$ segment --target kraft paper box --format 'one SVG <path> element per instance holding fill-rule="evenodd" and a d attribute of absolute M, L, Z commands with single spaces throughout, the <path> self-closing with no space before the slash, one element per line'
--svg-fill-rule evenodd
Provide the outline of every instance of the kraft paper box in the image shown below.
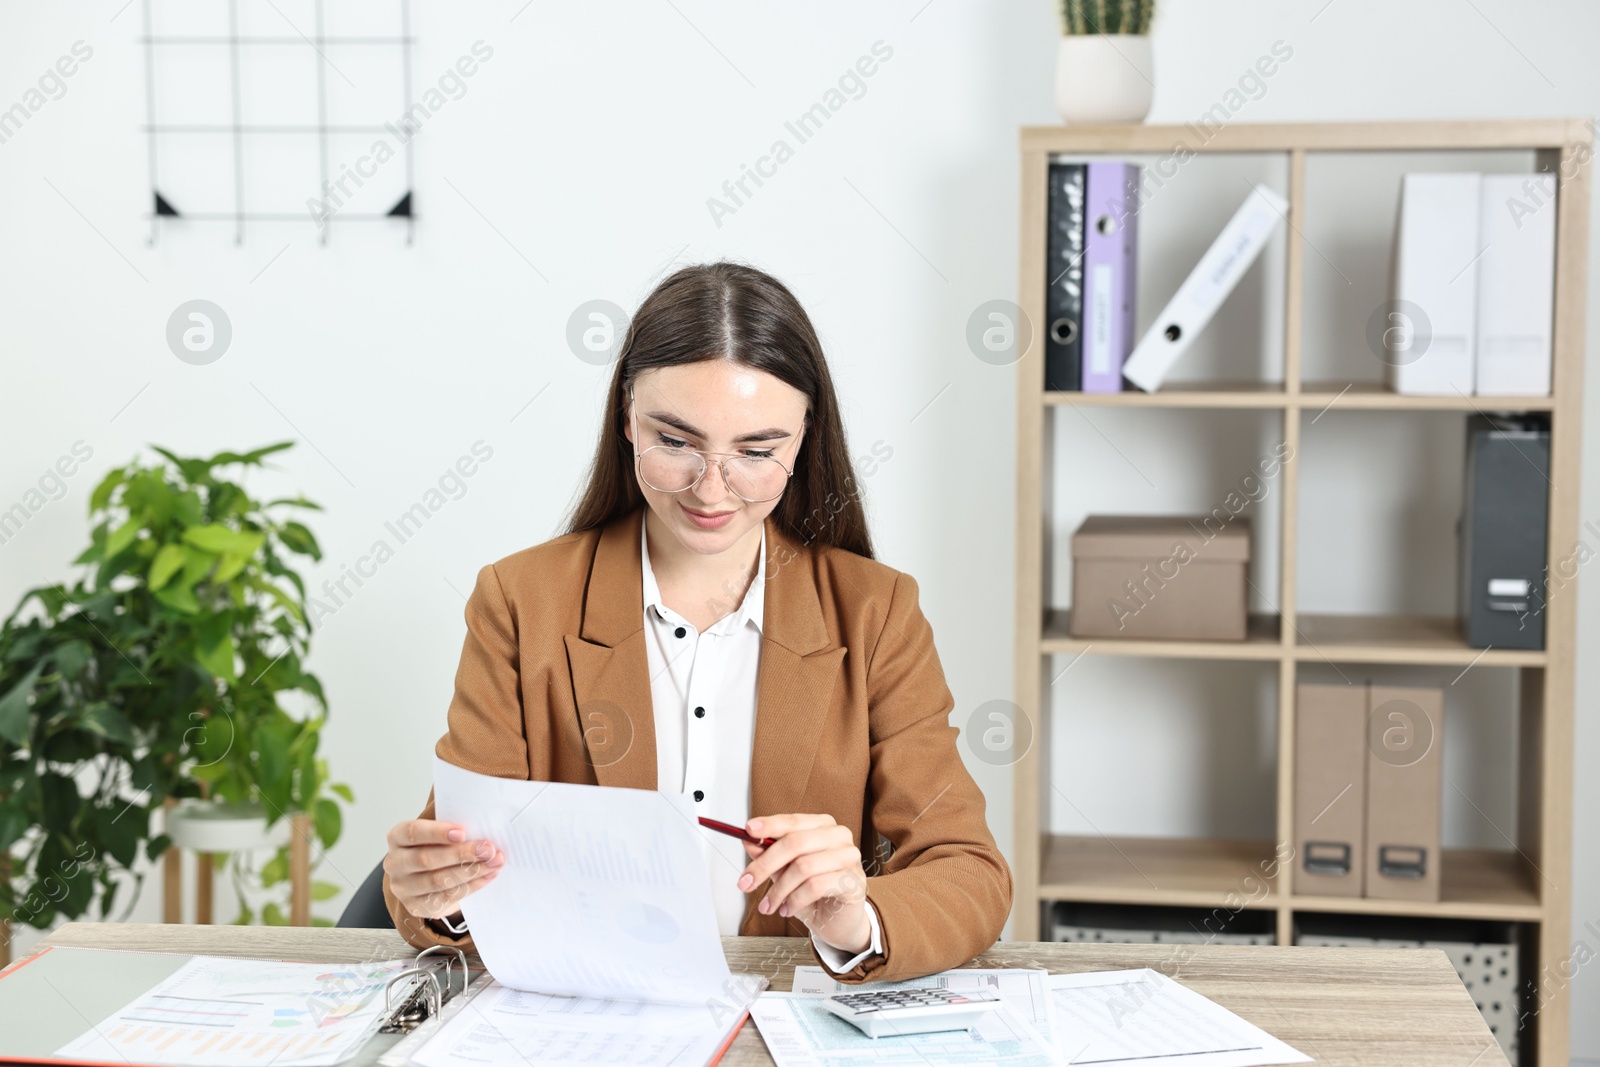
<path fill-rule="evenodd" d="M 1200 516 L 1089 516 L 1072 536 L 1073 600 L 1069 629 L 1072 637 L 1117 637 L 1151 639 L 1243 640 L 1246 636 L 1247 574 L 1250 555 L 1250 526 L 1247 516 L 1230 517 L 1225 522 L 1215 514 Z"/>
<path fill-rule="evenodd" d="M 1364 891 L 1369 706 L 1366 684 L 1297 685 L 1295 717 L 1295 838 L 1298 863 L 1293 875 L 1293 891 L 1302 895 L 1361 897 Z"/>
<path fill-rule="evenodd" d="M 1441 896 L 1441 857 L 1442 757 L 1444 710 L 1443 689 L 1370 685 L 1368 689 L 1367 804 L 1364 883 L 1365 897 L 1434 902 Z"/>

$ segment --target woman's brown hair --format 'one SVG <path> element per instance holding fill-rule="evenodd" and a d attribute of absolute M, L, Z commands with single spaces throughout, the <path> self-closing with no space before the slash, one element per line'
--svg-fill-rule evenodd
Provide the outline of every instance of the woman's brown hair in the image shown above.
<path fill-rule="evenodd" d="M 774 277 L 749 266 L 724 261 L 682 268 L 661 282 L 642 303 L 629 325 L 608 393 L 601 432 L 589 470 L 587 487 L 573 511 L 565 533 L 596 529 L 644 504 L 634 473 L 631 446 L 621 430 L 626 398 L 633 381 L 646 370 L 722 358 L 769 373 L 807 396 L 806 432 L 794 462 L 794 474 L 772 514 L 781 529 L 804 544 L 823 542 L 874 559 L 864 513 L 827 364 L 811 321 L 791 291 Z"/>

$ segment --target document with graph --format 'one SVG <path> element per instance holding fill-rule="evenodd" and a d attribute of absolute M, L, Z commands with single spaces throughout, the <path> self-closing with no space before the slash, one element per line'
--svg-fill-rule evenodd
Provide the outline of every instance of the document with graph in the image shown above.
<path fill-rule="evenodd" d="M 152 988 L 55 1051 L 56 1058 L 111 1063 L 197 1065 L 212 1067 L 328 1067 L 351 1056 L 384 1022 L 384 986 L 393 975 L 411 965 L 408 959 L 352 964 L 321 964 L 196 956 Z"/>
<path fill-rule="evenodd" d="M 465 826 L 469 840 L 488 839 L 506 854 L 500 876 L 462 900 L 462 913 L 484 965 L 500 985 L 531 992 L 700 1006 L 726 993 L 733 979 L 722 951 L 692 803 L 686 795 L 644 790 L 515 780 L 477 774 L 434 757 L 434 793 L 437 818 Z"/>

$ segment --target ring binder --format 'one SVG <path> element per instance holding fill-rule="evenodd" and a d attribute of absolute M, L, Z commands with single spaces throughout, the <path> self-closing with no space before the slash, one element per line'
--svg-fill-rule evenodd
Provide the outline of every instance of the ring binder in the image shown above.
<path fill-rule="evenodd" d="M 385 1012 L 389 1014 L 377 1032 L 386 1034 L 409 1033 L 426 1019 L 440 1014 L 444 1006 L 456 992 L 451 977 L 456 962 L 460 962 L 463 993 L 470 983 L 470 975 L 465 954 L 461 949 L 440 945 L 427 948 L 418 953 L 411 966 L 393 975 L 385 985 Z M 392 1004 L 392 991 L 396 983 L 420 975 L 431 980 L 418 983 L 415 988 L 396 1005 Z M 455 960 L 444 955 L 444 981 L 440 983 L 438 969 L 423 963 L 423 958 L 436 953 L 454 953 Z"/>

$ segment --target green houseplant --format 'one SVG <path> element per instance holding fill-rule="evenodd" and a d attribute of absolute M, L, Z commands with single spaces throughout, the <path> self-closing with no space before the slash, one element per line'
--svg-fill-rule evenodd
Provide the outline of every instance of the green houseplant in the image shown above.
<path fill-rule="evenodd" d="M 130 464 L 109 472 L 90 495 L 91 543 L 74 562 L 83 568 L 75 582 L 29 589 L 0 628 L 0 858 L 10 853 L 10 876 L 0 881 L 0 918 L 43 929 L 59 916 L 79 917 L 98 899 L 101 916 L 110 917 L 124 873 L 132 878 L 135 901 L 144 879 L 134 867 L 140 847 L 152 861 L 172 845 L 166 834 L 151 834 L 151 816 L 168 797 L 201 798 L 260 814 L 266 828 L 293 813 L 308 812 L 324 850 L 338 840 L 343 817 L 335 798 L 354 799 L 347 785 L 332 783 L 316 748 L 328 709 L 319 679 L 303 667 L 310 636 L 303 580 L 290 564 L 296 556 L 321 559 L 317 539 L 293 514 L 318 506 L 302 498 L 257 502 L 227 471 L 247 473 L 293 443 L 189 459 L 156 447 L 161 461 Z M 217 868 L 231 867 L 243 924 L 256 916 L 244 889 L 251 882 L 273 897 L 287 893 L 288 847 L 255 870 L 248 852 L 218 853 Z M 268 898 L 260 909 L 263 923 L 287 923 L 282 903 Z M 315 882 L 313 899 L 333 897 L 337 886 Z"/>
<path fill-rule="evenodd" d="M 1060 0 L 1059 12 L 1062 33 L 1057 60 L 1056 97 L 1059 112 L 1065 122 L 1141 122 L 1149 112 L 1153 95 L 1153 63 L 1149 33 L 1155 13 L 1155 0 Z"/>

